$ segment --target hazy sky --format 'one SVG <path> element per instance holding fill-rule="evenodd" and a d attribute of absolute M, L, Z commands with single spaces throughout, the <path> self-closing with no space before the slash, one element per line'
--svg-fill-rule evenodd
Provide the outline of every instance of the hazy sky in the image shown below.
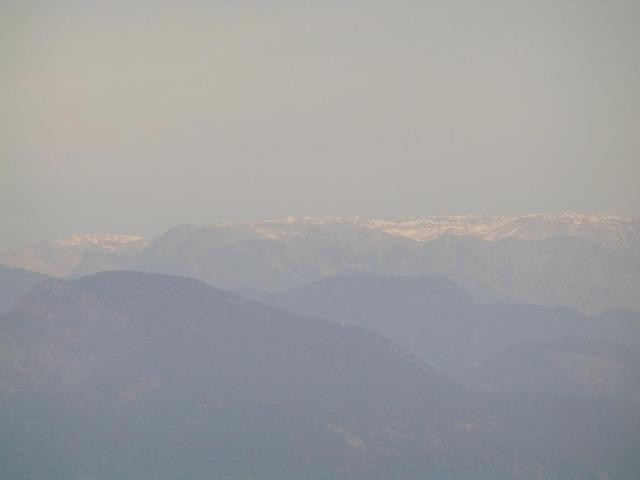
<path fill-rule="evenodd" d="M 0 129 L 0 203 L 1 247 L 78 232 L 158 233 L 172 224 L 278 217 L 289 215 L 401 217 L 455 213 L 513 213 L 556 210 L 596 211 L 640 215 L 640 2 L 634 1 L 372 1 L 212 2 L 110 1 L 90 2 L 3 0 L 0 7 Z"/>

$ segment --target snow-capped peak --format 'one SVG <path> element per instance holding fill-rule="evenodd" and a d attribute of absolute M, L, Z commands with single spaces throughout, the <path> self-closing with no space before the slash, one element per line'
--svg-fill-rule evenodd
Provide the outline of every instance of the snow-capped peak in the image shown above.
<path fill-rule="evenodd" d="M 145 241 L 144 237 L 132 235 L 104 234 L 76 234 L 59 241 L 60 245 L 67 246 L 96 245 L 101 245 L 105 246 L 110 245 L 114 246 L 127 244 L 132 242 Z"/>
<path fill-rule="evenodd" d="M 291 235 L 310 227 L 349 225 L 356 227 L 365 227 L 395 236 L 409 238 L 421 242 L 433 240 L 445 235 L 466 236 L 492 241 L 508 238 L 517 238 L 529 240 L 537 240 L 559 235 L 587 237 L 603 243 L 624 241 L 630 237 L 640 237 L 640 219 L 636 218 L 599 214 L 588 214 L 565 212 L 521 215 L 488 216 L 472 215 L 449 215 L 397 220 L 385 219 L 365 219 L 358 217 L 336 217 L 328 218 L 306 217 L 287 217 L 283 219 L 241 223 L 233 226 L 244 226 L 268 238 L 276 239 Z"/>

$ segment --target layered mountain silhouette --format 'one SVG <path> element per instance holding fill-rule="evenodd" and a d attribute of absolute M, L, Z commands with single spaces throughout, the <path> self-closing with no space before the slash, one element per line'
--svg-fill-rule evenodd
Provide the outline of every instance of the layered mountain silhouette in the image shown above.
<path fill-rule="evenodd" d="M 395 344 L 361 327 L 300 316 L 243 299 L 188 278 L 130 272 L 108 272 L 72 281 L 49 280 L 24 296 L 15 310 L 0 317 L 0 470 L 6 479 L 173 479 L 177 478 L 256 479 L 499 479 L 506 478 L 635 479 L 640 469 L 636 446 L 640 443 L 639 415 L 636 408 L 604 400 L 579 399 L 574 402 L 532 401 L 510 394 L 476 393 L 447 379 Z"/>
<path fill-rule="evenodd" d="M 106 270 L 128 269 L 190 276 L 224 289 L 247 288 L 272 291 L 294 288 L 328 276 L 359 273 L 414 276 L 437 274 L 453 280 L 480 303 L 527 303 L 551 306 L 570 306 L 590 315 L 614 308 L 640 309 L 640 219 L 590 214 L 541 214 L 500 217 L 462 216 L 431 217 L 405 221 L 371 220 L 352 218 L 323 219 L 303 218 L 201 226 L 185 225 L 172 228 L 157 238 L 144 239 L 133 236 L 111 235 L 77 235 L 62 241 L 40 243 L 0 252 L 0 263 L 64 277 L 76 277 Z"/>
<path fill-rule="evenodd" d="M 549 307 L 521 304 L 496 304 L 488 306 L 476 303 L 450 280 L 437 276 L 413 277 L 396 277 L 362 274 L 338 276 L 323 279 L 305 286 L 279 293 L 269 293 L 244 290 L 241 294 L 300 314 L 329 319 L 341 323 L 365 326 L 393 340 L 418 354 L 437 369 L 452 374 L 461 373 L 488 359 L 510 345 L 523 342 L 546 342 L 570 338 L 600 339 L 636 348 L 640 343 L 640 314 L 623 310 L 609 311 L 594 317 L 587 316 L 569 308 Z"/>

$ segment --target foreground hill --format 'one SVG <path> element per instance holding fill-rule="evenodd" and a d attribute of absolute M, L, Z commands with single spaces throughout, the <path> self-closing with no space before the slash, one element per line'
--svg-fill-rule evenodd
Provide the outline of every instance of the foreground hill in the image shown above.
<path fill-rule="evenodd" d="M 430 274 L 442 275 L 456 282 L 478 302 L 528 303 L 552 306 L 569 306 L 587 313 L 597 313 L 613 308 L 640 309 L 640 219 L 602 215 L 565 213 L 511 216 L 445 216 L 403 221 L 373 220 L 354 218 L 319 219 L 304 218 L 199 226 L 182 224 L 153 239 L 119 236 L 76 236 L 60 242 L 46 242 L 0 253 L 0 263 L 62 276 L 79 276 L 105 270 L 130 269 L 190 276 L 225 289 L 249 288 L 275 291 L 293 288 L 328 276 L 357 273 L 416 276 Z"/>
<path fill-rule="evenodd" d="M 333 320 L 341 323 L 365 326 L 389 338 L 418 354 L 437 369 L 449 373 L 460 373 L 491 357 L 514 343 L 555 341 L 569 337 L 596 338 L 637 348 L 640 343 L 640 314 L 624 310 L 608 311 L 596 317 L 590 317 L 568 308 L 555 308 L 523 304 L 498 304 L 487 306 L 476 303 L 451 281 L 438 276 L 414 277 L 396 277 L 362 274 L 337 276 L 323 279 L 305 286 L 278 293 L 243 291 L 242 294 L 296 313 Z"/>
<path fill-rule="evenodd" d="M 191 279 L 129 272 L 111 272 L 70 282 L 48 281 L 23 298 L 17 310 L 0 317 L 0 470 L 7 479 L 173 479 L 177 478 L 256 479 L 499 479 L 504 478 L 635 479 L 640 468 L 635 449 L 640 441 L 637 411 L 606 402 L 538 403 L 521 398 L 471 393 L 447 380 L 382 337 L 361 328 L 297 316 L 244 300 Z"/>

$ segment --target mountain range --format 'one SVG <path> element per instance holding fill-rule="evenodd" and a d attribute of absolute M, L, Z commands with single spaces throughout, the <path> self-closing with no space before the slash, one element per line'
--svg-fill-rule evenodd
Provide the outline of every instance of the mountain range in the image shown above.
<path fill-rule="evenodd" d="M 363 273 L 414 276 L 437 274 L 454 281 L 477 302 L 488 304 L 499 302 L 571 307 L 592 315 L 615 307 L 640 311 L 640 219 L 605 215 L 564 213 L 511 216 L 448 216 L 399 221 L 340 218 L 330 219 L 304 218 L 197 226 L 185 225 L 172 228 L 159 237 L 147 238 L 109 235 L 75 236 L 63 241 L 39 243 L 0 252 L 0 263 L 60 277 L 77 277 L 105 270 L 129 269 L 189 276 L 221 288 L 278 291 L 294 288 L 322 278 L 340 274 Z"/>

